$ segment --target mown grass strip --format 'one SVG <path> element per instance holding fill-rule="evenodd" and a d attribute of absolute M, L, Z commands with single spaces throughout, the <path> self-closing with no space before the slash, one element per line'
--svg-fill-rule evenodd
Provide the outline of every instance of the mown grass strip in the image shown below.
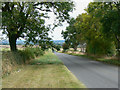
<path fill-rule="evenodd" d="M 86 86 L 77 79 L 65 66 L 58 58 L 56 55 L 50 52 L 46 52 L 45 55 L 40 57 L 36 59 L 31 61 L 30 65 L 23 66 L 25 67 L 23 68 L 19 71 L 19 72 L 11 74 L 8 76 L 4 78 L 3 79 L 3 83 L 2 87 L 5 88 L 86 88 Z"/>
<path fill-rule="evenodd" d="M 64 65 L 57 65 L 53 64 L 51 65 L 30 65 L 23 67 L 25 68 L 20 71 L 20 72 L 12 74 L 5 78 L 3 78 L 3 83 L 2 87 L 5 88 L 85 88 L 85 85 L 83 84 L 77 79 L 76 78 Z"/>

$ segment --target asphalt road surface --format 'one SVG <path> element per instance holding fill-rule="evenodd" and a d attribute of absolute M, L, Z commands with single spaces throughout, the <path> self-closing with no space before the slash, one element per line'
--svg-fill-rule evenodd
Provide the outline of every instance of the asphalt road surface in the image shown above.
<path fill-rule="evenodd" d="M 95 61 L 85 58 L 77 56 L 69 55 L 61 53 L 59 53 L 55 52 L 55 53 L 59 58 L 60 59 L 61 59 L 67 68 L 82 82 L 88 87 L 86 88 L 118 88 L 118 67 L 116 66 L 114 66 L 106 64 L 96 61 Z"/>

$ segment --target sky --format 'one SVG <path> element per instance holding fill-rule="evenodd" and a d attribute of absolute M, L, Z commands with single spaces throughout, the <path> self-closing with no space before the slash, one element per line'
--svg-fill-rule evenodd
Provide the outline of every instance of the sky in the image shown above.
<path fill-rule="evenodd" d="M 84 9 L 87 8 L 88 4 L 93 0 L 83 0 L 85 1 L 81 0 L 73 0 L 75 4 L 75 10 L 74 11 L 70 13 L 70 17 L 72 17 L 76 18 L 79 14 L 84 13 L 85 13 Z M 52 32 L 54 33 L 49 32 L 49 37 L 50 37 L 54 40 L 64 40 L 61 34 L 62 30 L 65 31 L 65 30 L 68 25 L 67 23 L 63 23 L 63 26 L 55 28 L 56 29 Z M 47 21 L 48 23 L 54 21 L 55 18 L 54 15 L 51 14 L 51 18 L 50 21 Z"/>

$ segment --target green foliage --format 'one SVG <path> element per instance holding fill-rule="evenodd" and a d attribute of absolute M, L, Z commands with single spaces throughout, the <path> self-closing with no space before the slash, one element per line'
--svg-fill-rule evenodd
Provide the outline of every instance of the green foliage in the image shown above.
<path fill-rule="evenodd" d="M 88 54 L 101 55 L 110 55 L 108 56 L 112 55 L 115 55 L 115 47 L 113 43 L 111 42 L 109 42 L 103 39 L 98 38 L 91 41 L 92 42 L 87 43 L 87 45 L 86 49 Z"/>
<path fill-rule="evenodd" d="M 43 55 L 45 53 L 38 47 L 35 48 L 27 47 L 23 50 L 19 50 L 15 52 L 5 51 L 7 52 L 3 51 L 3 60 L 6 59 L 10 59 L 8 60 L 18 63 L 16 64 L 21 64 L 29 62 L 30 60 L 35 58 L 35 57 Z"/>
<path fill-rule="evenodd" d="M 61 46 L 60 45 L 56 45 L 55 48 L 56 49 L 58 50 L 56 51 L 60 51 Z"/>
<path fill-rule="evenodd" d="M 118 56 L 120 56 L 120 7 L 119 9 L 120 5 L 120 1 L 115 1 L 111 2 L 99 2 L 97 3 L 93 2 L 95 3 L 90 3 L 88 7 L 87 11 L 90 15 L 94 15 L 95 18 L 98 19 L 101 24 L 101 33 L 104 35 L 102 36 L 109 39 L 109 42 L 114 42 L 114 44 L 118 53 Z"/>
<path fill-rule="evenodd" d="M 66 43 L 65 42 L 62 46 L 63 50 L 64 53 L 68 48 L 69 50 L 69 45 Z"/>
<path fill-rule="evenodd" d="M 20 53 L 25 63 L 27 61 L 35 58 L 34 51 L 34 49 L 32 48 L 26 47 L 28 48 L 26 48 L 22 51 L 20 52 L 22 53 Z"/>
<path fill-rule="evenodd" d="M 71 18 L 69 24 L 69 25 L 70 26 L 66 27 L 66 31 L 62 31 L 62 34 L 64 38 L 66 43 L 70 45 L 70 46 L 74 48 L 75 52 L 77 49 L 77 47 L 79 43 L 77 37 L 77 33 L 76 29 L 74 25 L 75 23 L 75 19 L 73 18 Z"/>
<path fill-rule="evenodd" d="M 120 33 L 119 27 L 120 25 L 119 20 L 120 22 L 119 16 L 120 18 L 119 10 L 117 6 L 120 6 L 119 2 L 107 2 L 109 3 L 103 2 L 91 2 L 93 3 L 89 3 L 87 10 L 86 8 L 86 13 L 84 13 L 80 15 L 76 18 L 75 26 L 77 30 L 77 39 L 80 43 L 81 44 L 86 43 L 86 53 L 90 54 L 99 55 L 115 55 L 116 53 L 116 48 L 119 48 L 120 44 L 119 43 L 120 41 L 119 37 L 120 37 L 119 33 Z"/>
<path fill-rule="evenodd" d="M 22 54 L 21 56 L 25 57 L 24 58 L 24 61 L 34 59 L 35 57 L 43 55 L 45 53 L 40 49 L 42 48 L 37 47 L 35 48 L 31 47 L 27 47 L 23 50 L 22 51 L 21 55 Z M 24 56 L 24 55 L 25 55 L 26 56 Z"/>
<path fill-rule="evenodd" d="M 30 44 L 30 42 L 35 43 L 33 44 L 39 43 L 40 46 L 44 45 L 51 40 L 48 36 L 48 32 L 51 28 L 52 30 L 59 25 L 61 25 L 65 20 L 69 21 L 69 12 L 71 12 L 72 11 L 74 6 L 73 2 L 69 1 L 69 2 L 35 2 L 7 2 L 3 3 L 2 10 L 2 26 L 3 34 L 6 34 L 8 36 L 11 50 L 14 51 L 16 51 L 17 50 L 16 45 L 16 40 L 21 37 L 22 38 L 26 39 L 26 44 Z M 46 26 L 45 23 L 45 18 L 49 18 L 48 14 L 50 13 L 48 12 L 53 12 L 55 14 L 56 18 L 55 22 L 53 24 L 53 28 L 50 27 L 51 25 Z"/>
<path fill-rule="evenodd" d="M 43 55 L 45 53 L 40 49 L 42 48 L 37 47 L 35 48 L 33 48 L 34 53 L 36 57 L 39 56 Z"/>

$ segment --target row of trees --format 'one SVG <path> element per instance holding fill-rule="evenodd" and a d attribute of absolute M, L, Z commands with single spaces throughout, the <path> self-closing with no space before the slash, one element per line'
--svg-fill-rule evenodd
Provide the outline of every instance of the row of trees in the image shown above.
<path fill-rule="evenodd" d="M 52 30 L 59 25 L 60 25 L 65 21 L 69 21 L 69 12 L 72 12 L 73 10 L 74 5 L 73 2 L 69 1 L 70 2 L 6 2 L 2 4 L 2 33 L 8 35 L 6 36 L 10 39 L 9 40 L 11 51 L 16 51 L 17 49 L 16 44 L 16 40 L 20 38 L 24 38 L 26 41 L 26 45 L 30 43 L 30 42 L 35 43 L 33 44 L 39 43 L 40 46 L 45 48 L 46 45 L 48 45 L 51 38 L 48 37 L 48 31 Z M 54 26 L 52 29 L 50 25 L 46 26 L 45 23 L 45 18 L 49 18 L 51 17 L 47 14 L 50 12 L 53 12 L 56 16 L 56 21 L 51 25 L 55 25 Z"/>
<path fill-rule="evenodd" d="M 70 45 L 74 45 L 74 50 L 76 50 L 76 48 L 75 48 L 78 44 L 82 44 L 86 43 L 86 53 L 90 54 L 105 55 L 116 55 L 120 56 L 120 1 L 115 1 L 117 2 L 95 2 L 89 3 L 88 7 L 89 8 L 85 9 L 86 13 L 83 13 L 78 16 L 77 17 L 76 19 L 72 18 L 70 22 L 68 28 L 67 26 L 66 31 L 62 32 L 63 36 L 66 41 L 66 43 L 69 42 L 68 44 Z"/>
<path fill-rule="evenodd" d="M 66 27 L 66 31 L 64 33 L 62 30 L 62 33 L 66 43 L 73 48 L 74 48 L 75 52 L 77 49 L 77 45 L 78 47 L 79 41 L 77 39 L 76 35 L 78 34 L 77 30 L 74 25 L 76 21 L 74 18 L 72 18 L 69 23 L 69 25 L 70 26 Z"/>

